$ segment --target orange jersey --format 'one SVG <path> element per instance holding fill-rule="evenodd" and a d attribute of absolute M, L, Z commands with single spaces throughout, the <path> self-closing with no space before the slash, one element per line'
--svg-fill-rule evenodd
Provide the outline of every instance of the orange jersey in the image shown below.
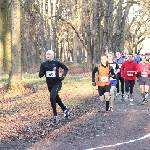
<path fill-rule="evenodd" d="M 98 77 L 97 86 L 102 86 L 109 85 L 110 84 L 110 80 L 109 76 L 110 72 L 110 68 L 109 65 L 105 67 L 101 65 L 100 65 L 98 69 Z"/>

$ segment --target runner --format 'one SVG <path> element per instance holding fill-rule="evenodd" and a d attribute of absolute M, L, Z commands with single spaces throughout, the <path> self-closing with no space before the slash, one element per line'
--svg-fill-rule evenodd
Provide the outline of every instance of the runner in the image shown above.
<path fill-rule="evenodd" d="M 146 59 L 145 55 L 141 55 L 142 60 L 138 65 L 138 71 L 137 75 L 138 79 L 138 82 L 140 86 L 140 89 L 142 97 L 142 103 L 143 105 L 146 104 L 146 99 L 148 96 L 149 88 L 150 84 L 149 77 L 148 77 L 150 73 L 150 65 L 146 60 Z"/>
<path fill-rule="evenodd" d="M 146 53 L 145 55 L 146 59 L 146 61 L 150 63 L 150 53 Z"/>
<path fill-rule="evenodd" d="M 129 100 L 130 97 L 130 105 L 134 105 L 133 100 L 133 90 L 135 82 L 137 70 L 138 70 L 138 65 L 133 59 L 133 58 L 132 54 L 128 54 L 127 57 L 127 61 L 126 61 L 122 64 L 121 73 L 122 76 L 125 80 L 125 87 L 126 95 Z M 129 95 L 129 91 L 130 89 L 130 93 Z"/>
<path fill-rule="evenodd" d="M 39 76 L 40 78 L 44 76 L 45 74 L 46 80 L 46 84 L 47 82 L 48 89 L 50 93 L 50 98 L 51 106 L 53 110 L 53 121 L 54 123 L 58 123 L 58 119 L 56 107 L 56 102 L 60 106 L 64 113 L 64 116 L 68 119 L 69 112 L 69 108 L 66 107 L 62 102 L 58 94 L 58 93 L 61 89 L 62 85 L 62 80 L 65 78 L 68 71 L 68 68 L 62 63 L 58 61 L 53 60 L 54 58 L 54 51 L 52 50 L 48 50 L 46 53 L 46 57 L 47 61 L 43 62 L 40 67 Z M 59 77 L 59 67 L 63 69 L 64 71 L 62 77 Z"/>
<path fill-rule="evenodd" d="M 141 62 L 141 58 L 139 53 L 137 53 L 134 59 L 138 64 Z"/>
<path fill-rule="evenodd" d="M 112 71 L 114 70 L 110 70 L 110 67 L 108 63 L 107 62 L 107 57 L 103 55 L 102 57 L 101 55 L 101 61 L 100 66 L 97 67 L 96 65 L 92 72 L 92 85 L 95 86 L 96 86 L 95 77 L 95 73 L 98 72 L 98 80 L 97 82 L 98 90 L 101 102 L 105 101 L 104 100 L 104 96 L 105 94 L 106 106 L 106 113 L 105 111 L 104 116 L 109 116 L 108 110 L 109 108 L 109 100 L 110 84 L 110 78 L 109 76 L 111 72 L 113 78 L 113 74 L 114 75 L 116 74 Z"/>
<path fill-rule="evenodd" d="M 111 87 L 110 92 L 110 104 L 109 111 L 113 111 L 114 102 L 115 92 L 117 81 L 116 76 L 115 77 L 111 78 L 113 77 L 110 77 L 110 83 Z M 114 55 L 113 57 L 113 53 L 109 52 L 111 53 L 108 53 L 107 58 L 108 56 L 108 63 L 115 73 L 116 74 L 117 74 L 117 71 L 119 68 L 118 64 L 113 61 Z"/>
<path fill-rule="evenodd" d="M 122 63 L 124 62 L 124 58 L 122 58 L 121 54 L 118 50 L 118 52 L 116 52 L 116 59 L 115 57 L 114 62 L 118 64 L 120 70 L 118 71 L 117 76 L 117 86 L 116 84 L 117 91 L 116 98 L 119 98 L 120 95 L 119 90 L 119 80 L 121 84 L 121 91 L 122 95 L 121 99 L 124 100 L 124 78 L 121 77 L 121 71 Z"/>

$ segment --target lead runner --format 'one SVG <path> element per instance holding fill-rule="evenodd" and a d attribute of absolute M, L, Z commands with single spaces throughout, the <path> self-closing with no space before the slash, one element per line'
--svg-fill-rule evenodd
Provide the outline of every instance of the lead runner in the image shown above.
<path fill-rule="evenodd" d="M 68 119 L 69 112 L 69 108 L 66 107 L 63 103 L 58 94 L 58 93 L 61 89 L 62 85 L 62 81 L 65 78 L 68 71 L 68 69 L 63 63 L 54 60 L 54 51 L 52 50 L 48 50 L 46 53 L 46 57 L 47 61 L 43 62 L 40 67 L 39 76 L 40 78 L 44 76 L 45 74 L 47 86 L 50 93 L 50 98 L 51 106 L 53 110 L 53 121 L 54 123 L 58 123 L 58 119 L 56 107 L 56 102 L 60 106 L 64 113 L 64 116 Z M 61 78 L 60 76 L 59 78 L 59 68 L 62 68 L 64 71 Z"/>

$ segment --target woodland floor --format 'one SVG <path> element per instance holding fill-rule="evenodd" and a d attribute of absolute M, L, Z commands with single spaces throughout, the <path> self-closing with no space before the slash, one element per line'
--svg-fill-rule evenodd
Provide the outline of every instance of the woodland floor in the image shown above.
<path fill-rule="evenodd" d="M 71 114 L 69 120 L 65 120 L 59 106 L 58 111 L 60 121 L 57 125 L 52 123 L 52 112 L 49 100 L 49 94 L 46 85 L 37 86 L 35 91 L 30 90 L 20 94 L 16 93 L 3 93 L 1 90 L 0 105 L 0 150 L 88 150 L 86 149 L 95 150 L 103 149 L 101 150 L 150 150 L 150 101 L 145 105 L 140 104 L 141 100 L 140 93 L 137 86 L 135 89 L 135 106 L 130 106 L 127 100 L 123 102 L 119 99 L 115 100 L 114 112 L 110 112 L 110 117 L 104 117 L 103 115 L 105 108 L 105 103 L 100 103 L 96 87 L 91 86 L 91 73 L 87 73 L 85 74 L 78 74 L 77 80 L 73 82 L 63 81 L 63 86 L 60 92 L 60 96 L 65 104 L 71 108 Z M 81 81 L 83 76 L 85 81 Z"/>

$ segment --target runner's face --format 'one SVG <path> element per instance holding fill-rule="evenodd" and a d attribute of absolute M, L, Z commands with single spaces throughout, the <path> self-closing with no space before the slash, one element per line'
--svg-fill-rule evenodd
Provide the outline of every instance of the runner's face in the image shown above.
<path fill-rule="evenodd" d="M 107 61 L 107 57 L 106 56 L 102 56 L 101 59 L 101 63 L 105 65 Z"/>
<path fill-rule="evenodd" d="M 149 59 L 149 54 L 145 55 L 146 57 L 146 59 Z"/>
<path fill-rule="evenodd" d="M 121 57 L 121 53 L 119 52 L 117 52 L 116 55 L 117 58 L 120 58 Z"/>
<path fill-rule="evenodd" d="M 132 61 L 133 59 L 132 55 L 127 55 L 127 59 L 128 61 Z"/>
<path fill-rule="evenodd" d="M 53 61 L 53 56 L 49 53 L 46 54 L 46 59 L 51 61 L 52 59 Z"/>
<path fill-rule="evenodd" d="M 141 55 L 142 62 L 146 62 L 144 61 L 146 60 L 144 55 Z"/>
<path fill-rule="evenodd" d="M 112 54 L 108 54 L 108 61 L 112 61 L 113 59 L 113 58 Z"/>

